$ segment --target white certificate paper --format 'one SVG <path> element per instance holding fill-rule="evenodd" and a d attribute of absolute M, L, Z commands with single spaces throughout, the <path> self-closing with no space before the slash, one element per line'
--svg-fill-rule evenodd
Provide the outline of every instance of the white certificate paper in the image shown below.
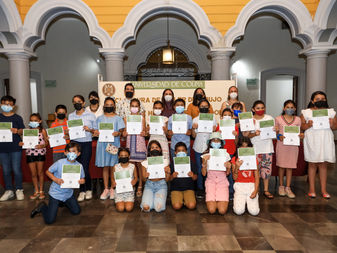
<path fill-rule="evenodd" d="M 0 122 L 0 142 L 13 142 L 13 135 L 11 131 L 12 126 L 12 122 Z"/>
<path fill-rule="evenodd" d="M 24 129 L 23 132 L 23 140 L 22 140 L 24 144 L 22 148 L 25 149 L 35 149 L 35 146 L 37 146 L 39 142 L 39 130 L 37 129 Z"/>
<path fill-rule="evenodd" d="M 328 114 L 328 109 L 323 109 L 321 110 L 312 110 L 313 130 L 314 129 L 330 129 L 330 124 Z"/>
<path fill-rule="evenodd" d="M 187 156 L 185 157 L 174 157 L 174 171 L 178 173 L 177 178 L 184 178 L 189 177 L 188 174 L 191 171 L 190 158 L 191 157 Z"/>
<path fill-rule="evenodd" d="M 227 140 L 231 140 L 235 139 L 235 135 L 233 135 L 233 131 L 235 131 L 235 121 L 234 119 L 231 119 L 227 120 L 220 120 L 220 127 L 222 138 L 222 139 Z"/>
<path fill-rule="evenodd" d="M 187 130 L 187 114 L 173 114 L 172 117 L 172 130 L 174 134 L 186 134 Z"/>
<path fill-rule="evenodd" d="M 74 120 L 68 120 L 67 123 L 69 131 L 69 136 L 70 140 L 73 140 L 86 137 L 85 131 L 83 127 L 84 127 L 83 120 L 81 119 L 76 119 Z"/>
<path fill-rule="evenodd" d="M 201 113 L 199 114 L 198 127 L 198 132 L 201 133 L 212 133 L 213 131 L 213 129 L 214 115 L 209 113 Z"/>
<path fill-rule="evenodd" d="M 165 178 L 165 172 L 164 168 L 165 168 L 163 156 L 157 156 L 153 157 L 149 157 L 147 158 L 148 164 L 147 172 L 150 174 L 149 177 L 149 179 L 158 179 Z"/>
<path fill-rule="evenodd" d="M 298 126 L 284 126 L 283 137 L 284 135 L 283 143 L 284 145 L 288 145 L 299 146 L 300 144 L 300 136 L 299 138 L 300 131 L 300 127 Z"/>
<path fill-rule="evenodd" d="M 61 178 L 65 182 L 61 184 L 61 188 L 79 188 L 79 183 L 81 171 L 81 166 L 78 164 L 76 165 L 72 165 L 66 164 L 62 166 L 62 174 Z"/>
<path fill-rule="evenodd" d="M 114 176 L 116 184 L 116 193 L 118 194 L 127 192 L 131 192 L 133 191 L 133 187 L 131 183 L 132 179 L 129 170 L 123 170 L 125 171 L 114 172 Z"/>
<path fill-rule="evenodd" d="M 265 139 L 271 139 L 276 138 L 276 132 L 273 130 L 274 126 L 274 121 L 272 118 L 271 120 L 267 120 L 259 121 L 260 129 L 260 137 L 262 140 Z"/>
<path fill-rule="evenodd" d="M 114 135 L 113 137 L 114 128 L 113 123 L 99 123 L 99 137 L 98 141 L 101 142 L 114 142 Z"/>
<path fill-rule="evenodd" d="M 255 126 L 254 124 L 252 112 L 241 112 L 243 113 L 239 113 L 239 119 L 240 127 L 241 131 L 253 131 L 255 130 Z"/>
<path fill-rule="evenodd" d="M 162 116 L 155 116 L 151 115 L 150 118 L 149 123 L 150 131 L 150 135 L 164 135 L 163 127 L 164 125 L 164 121 Z"/>
<path fill-rule="evenodd" d="M 127 133 L 130 135 L 139 135 L 142 131 L 142 116 L 140 115 L 128 115 L 127 118 Z"/>
<path fill-rule="evenodd" d="M 238 155 L 239 159 L 243 161 L 243 164 L 240 166 L 240 170 L 255 170 L 257 169 L 257 165 L 255 152 L 254 148 L 250 148 L 246 147 L 248 148 L 238 148 Z"/>
<path fill-rule="evenodd" d="M 48 133 L 50 147 L 54 147 L 64 145 L 66 145 L 66 141 L 64 138 L 64 134 L 63 129 L 60 125 L 60 127 L 50 128 L 47 129 L 47 135 Z"/>
<path fill-rule="evenodd" d="M 210 149 L 209 169 L 210 170 L 222 171 L 226 171 L 225 162 L 229 161 L 230 159 L 230 157 L 226 150 L 227 149 Z"/>

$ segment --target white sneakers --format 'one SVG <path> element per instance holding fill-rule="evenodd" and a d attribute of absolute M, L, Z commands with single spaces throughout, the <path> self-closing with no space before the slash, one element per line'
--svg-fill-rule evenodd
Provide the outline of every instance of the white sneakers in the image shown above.
<path fill-rule="evenodd" d="M 110 190 L 108 189 L 104 189 L 103 193 L 100 195 L 100 199 L 103 200 L 109 199 L 108 198 L 110 195 Z"/>
<path fill-rule="evenodd" d="M 79 202 L 81 202 L 85 200 L 85 199 L 88 200 L 92 199 L 92 191 L 87 191 L 85 192 L 80 192 L 78 197 L 77 200 Z"/>
<path fill-rule="evenodd" d="M 4 194 L 1 196 L 0 201 L 6 201 L 14 198 L 16 194 L 16 199 L 20 201 L 23 200 L 24 200 L 24 196 L 23 189 L 20 189 L 16 190 L 15 195 L 14 196 L 14 192 L 11 190 L 6 190 Z"/>
<path fill-rule="evenodd" d="M 296 197 L 294 193 L 292 191 L 290 187 L 279 186 L 278 193 L 279 195 L 283 197 L 283 196 L 287 196 L 287 197 L 292 199 Z"/>
<path fill-rule="evenodd" d="M 89 191 L 89 190 L 85 192 L 85 199 L 88 200 L 92 199 L 92 191 Z"/>
<path fill-rule="evenodd" d="M 115 195 L 114 189 L 112 187 L 110 190 L 110 200 L 113 200 Z"/>
<path fill-rule="evenodd" d="M 285 187 L 283 186 L 279 186 L 278 192 L 279 196 L 283 196 L 281 197 L 286 196 Z"/>

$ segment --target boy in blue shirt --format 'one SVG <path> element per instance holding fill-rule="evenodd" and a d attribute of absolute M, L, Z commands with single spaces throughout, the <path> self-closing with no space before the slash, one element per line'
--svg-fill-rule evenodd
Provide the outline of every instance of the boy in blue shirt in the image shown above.
<path fill-rule="evenodd" d="M 85 183 L 83 166 L 75 159 L 80 155 L 80 144 L 73 142 L 71 142 L 66 145 L 65 154 L 67 158 L 61 159 L 55 162 L 46 172 L 47 176 L 53 181 L 50 187 L 49 192 L 49 203 L 48 205 L 44 202 L 39 203 L 37 207 L 31 211 L 31 218 L 34 218 L 35 214 L 42 213 L 44 220 L 46 224 L 50 224 L 54 223 L 56 218 L 59 205 L 61 203 L 68 207 L 68 208 L 72 214 L 77 215 L 81 212 L 80 207 L 76 199 L 73 194 L 73 189 L 69 188 L 61 188 L 61 186 L 64 182 L 62 178 L 62 169 L 63 165 L 80 165 L 80 177 L 79 184 L 83 184 Z"/>

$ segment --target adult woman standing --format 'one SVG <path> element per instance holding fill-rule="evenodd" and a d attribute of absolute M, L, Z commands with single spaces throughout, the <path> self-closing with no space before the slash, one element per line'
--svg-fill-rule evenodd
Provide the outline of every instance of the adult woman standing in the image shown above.
<path fill-rule="evenodd" d="M 164 107 L 161 115 L 166 117 L 169 118 L 173 113 L 174 115 L 175 111 L 173 107 L 173 103 L 175 99 L 174 94 L 172 90 L 173 89 L 165 89 L 163 92 L 161 100 L 163 104 Z"/>
<path fill-rule="evenodd" d="M 192 118 L 193 119 L 195 118 L 200 114 L 198 105 L 199 103 L 202 99 L 206 99 L 206 95 L 204 90 L 202 88 L 198 88 L 194 91 L 193 95 L 193 99 L 192 103 L 189 104 L 187 108 L 186 114 L 190 115 Z M 211 105 L 209 108 L 209 113 L 213 113 L 213 109 Z"/>
<path fill-rule="evenodd" d="M 228 94 L 227 101 L 223 102 L 222 106 L 221 107 L 220 112 L 221 112 L 226 108 L 231 108 L 233 104 L 238 102 L 242 104 L 243 108 L 243 111 L 246 112 L 246 107 L 244 103 L 245 102 L 239 101 L 238 92 L 238 90 L 236 86 L 231 86 L 228 90 Z"/>

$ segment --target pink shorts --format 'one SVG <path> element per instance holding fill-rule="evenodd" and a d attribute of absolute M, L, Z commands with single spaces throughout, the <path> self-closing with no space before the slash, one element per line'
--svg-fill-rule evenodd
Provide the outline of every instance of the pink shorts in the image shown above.
<path fill-rule="evenodd" d="M 207 178 L 205 182 L 206 192 L 206 202 L 213 201 L 223 201 L 228 202 L 229 200 L 229 181 L 228 183 L 226 172 L 218 171 L 208 171 Z"/>

